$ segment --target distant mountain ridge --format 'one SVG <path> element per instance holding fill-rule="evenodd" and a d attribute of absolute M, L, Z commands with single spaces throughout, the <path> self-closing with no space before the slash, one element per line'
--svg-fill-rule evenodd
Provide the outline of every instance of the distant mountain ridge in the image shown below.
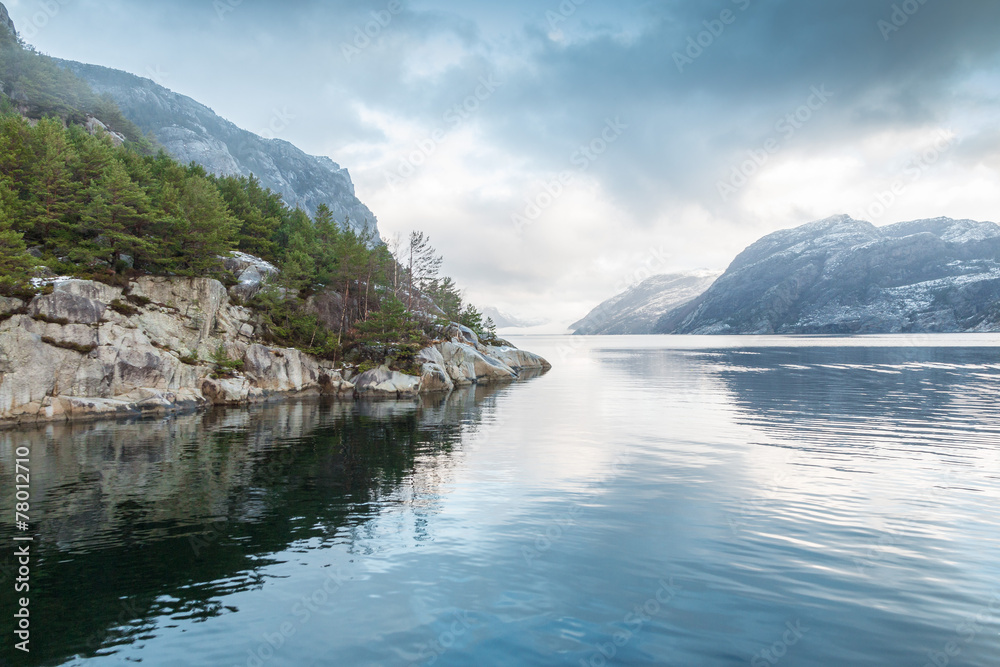
<path fill-rule="evenodd" d="M 527 319 L 510 314 L 492 306 L 488 306 L 483 308 L 481 312 L 483 319 L 490 318 L 498 329 L 507 329 L 528 328 L 545 324 L 545 321 L 531 319 Z"/>
<path fill-rule="evenodd" d="M 699 298 L 664 315 L 653 329 L 657 333 L 696 334 L 838 334 L 1000 331 L 1000 226 L 994 223 L 939 218 L 898 223 L 881 228 L 841 215 L 767 235 L 743 251 L 720 278 Z"/>
<path fill-rule="evenodd" d="M 151 133 L 173 158 L 184 164 L 195 162 L 216 175 L 255 175 L 263 186 L 282 194 L 287 205 L 300 207 L 312 216 L 320 204 L 326 204 L 339 222 L 349 218 L 354 229 L 372 231 L 378 240 L 377 218 L 357 197 L 348 170 L 327 157 L 310 156 L 290 143 L 279 139 L 266 139 L 241 128 L 219 116 L 208 107 L 188 97 L 174 92 L 147 79 L 114 69 L 70 61 L 58 62 L 84 80 L 99 94 L 108 93 L 125 116 L 145 132 Z"/>
<path fill-rule="evenodd" d="M 603 302 L 582 319 L 569 326 L 576 335 L 632 335 L 651 334 L 660 318 L 665 314 L 695 299 L 707 290 L 721 273 L 708 271 L 690 272 L 654 276 Z"/>

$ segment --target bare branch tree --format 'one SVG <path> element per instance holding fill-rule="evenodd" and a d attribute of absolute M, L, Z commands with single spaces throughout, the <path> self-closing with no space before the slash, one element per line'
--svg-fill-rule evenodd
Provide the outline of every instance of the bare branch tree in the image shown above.
<path fill-rule="evenodd" d="M 443 259 L 430 244 L 430 239 L 422 232 L 415 231 L 410 233 L 408 252 L 408 294 L 407 309 L 412 310 L 414 287 L 423 291 L 436 280 L 442 264 Z"/>

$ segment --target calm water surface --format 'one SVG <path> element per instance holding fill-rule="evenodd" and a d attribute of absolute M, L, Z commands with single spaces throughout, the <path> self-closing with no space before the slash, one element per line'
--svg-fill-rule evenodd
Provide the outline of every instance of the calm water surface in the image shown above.
<path fill-rule="evenodd" d="M 13 547 L 0 551 L 0 660 L 8 664 L 287 665 L 914 665 L 1000 666 L 1000 338 L 993 336 L 861 338 L 522 338 L 517 344 L 547 356 L 556 366 L 547 375 L 498 389 L 456 393 L 447 399 L 367 404 L 299 402 L 164 418 L 0 432 L 0 545 L 12 545 L 13 448 L 30 444 L 36 557 L 31 574 L 32 652 L 28 660 L 12 651 Z"/>

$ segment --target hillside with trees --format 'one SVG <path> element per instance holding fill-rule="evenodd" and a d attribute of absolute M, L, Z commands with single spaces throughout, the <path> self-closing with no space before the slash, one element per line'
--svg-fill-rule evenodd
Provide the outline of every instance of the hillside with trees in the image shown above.
<path fill-rule="evenodd" d="M 234 250 L 261 258 L 279 270 L 246 304 L 258 313 L 265 339 L 336 361 L 346 360 L 406 368 L 415 352 L 447 321 L 461 321 L 489 341 L 494 333 L 450 278 L 439 276 L 442 261 L 423 234 L 416 232 L 404 241 L 382 243 L 369 232 L 356 230 L 348 220 L 335 220 L 330 208 L 321 204 L 313 216 L 290 206 L 253 176 L 214 176 L 198 165 L 177 163 L 123 118 L 111 100 L 94 95 L 83 81 L 8 36 L 0 49 L 0 235 L 0 293 L 25 296 L 45 288 L 46 280 L 60 275 L 84 278 L 126 287 L 136 276 L 212 276 L 231 286 L 237 278 L 226 269 L 226 259 Z M 321 295 L 333 296 L 340 305 L 338 322 L 323 318 L 307 305 Z"/>

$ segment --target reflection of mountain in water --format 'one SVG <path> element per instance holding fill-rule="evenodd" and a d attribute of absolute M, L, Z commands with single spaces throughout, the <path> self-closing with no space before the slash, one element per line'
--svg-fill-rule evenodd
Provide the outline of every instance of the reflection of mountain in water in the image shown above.
<path fill-rule="evenodd" d="M 13 480 L 14 448 L 30 444 L 35 548 L 30 595 L 33 627 L 45 629 L 45 640 L 32 643 L 33 664 L 57 663 L 74 655 L 94 655 L 98 649 L 132 641 L 151 629 L 151 619 L 166 615 L 174 619 L 200 619 L 227 612 L 218 600 L 222 595 L 263 585 L 259 570 L 294 543 L 309 539 L 310 545 L 339 542 L 355 549 L 357 531 L 386 508 L 403 503 L 415 508 L 414 515 L 431 511 L 442 480 L 447 480 L 449 453 L 493 408 L 490 388 L 472 388 L 443 397 L 427 397 L 414 402 L 338 403 L 284 403 L 143 421 L 51 425 L 38 430 L 0 432 L 0 476 Z M 3 609 L 14 609 L 11 562 L 4 553 L 0 581 Z M 13 507 L 13 489 L 6 482 L 0 492 L 3 507 Z M 3 615 L 0 632 L 12 637 L 11 615 Z M 0 526 L 0 541 L 11 544 L 12 525 Z M 0 661 L 14 658 L 6 641 Z"/>
<path fill-rule="evenodd" d="M 868 448 L 892 441 L 896 447 L 910 448 L 943 444 L 956 447 L 996 449 L 1000 434 L 996 419 L 996 398 L 1000 393 L 1000 365 L 994 349 L 985 348 L 853 347 L 807 347 L 717 351 L 703 356 L 712 372 L 723 380 L 741 414 L 740 422 L 758 427 L 777 441 L 811 442 L 818 447 Z M 956 414 L 964 416 L 958 424 Z"/>
<path fill-rule="evenodd" d="M 605 373 L 614 374 L 636 386 L 659 386 L 686 393 L 705 391 L 712 395 L 723 391 L 729 396 L 718 405 L 735 407 L 735 420 L 765 435 L 768 444 L 799 448 L 866 450 L 876 446 L 933 448 L 935 444 L 947 444 L 951 448 L 997 452 L 1000 441 L 1000 427 L 996 418 L 997 397 L 1000 393 L 1000 361 L 994 348 L 866 347 L 760 347 L 704 350 L 599 349 Z"/>

